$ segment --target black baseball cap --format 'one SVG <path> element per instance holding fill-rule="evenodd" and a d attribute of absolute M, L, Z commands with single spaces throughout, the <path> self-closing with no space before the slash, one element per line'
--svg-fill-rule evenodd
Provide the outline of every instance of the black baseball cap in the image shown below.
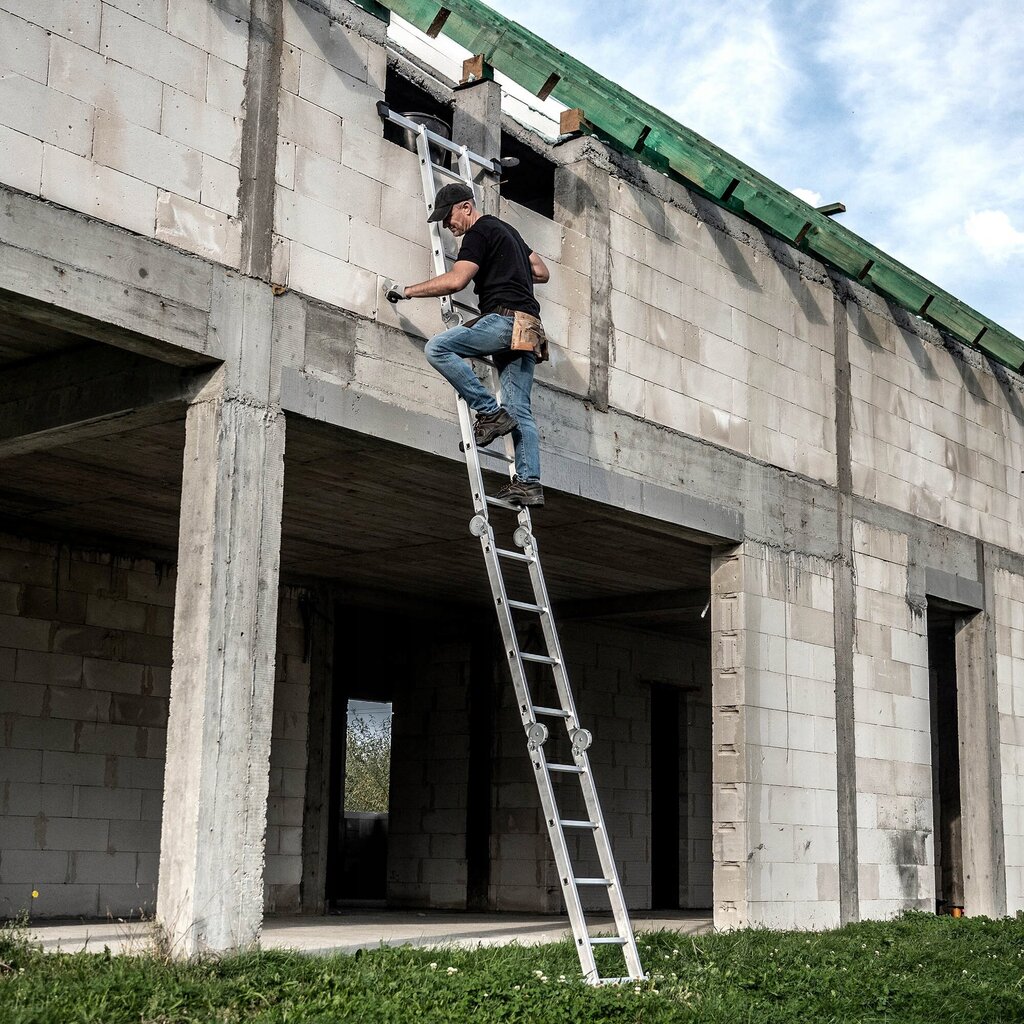
<path fill-rule="evenodd" d="M 468 186 L 462 183 L 450 183 L 441 188 L 436 194 L 434 210 L 427 219 L 428 223 L 437 222 L 443 222 L 449 214 L 453 206 L 465 201 L 475 201 L 474 193 Z"/>

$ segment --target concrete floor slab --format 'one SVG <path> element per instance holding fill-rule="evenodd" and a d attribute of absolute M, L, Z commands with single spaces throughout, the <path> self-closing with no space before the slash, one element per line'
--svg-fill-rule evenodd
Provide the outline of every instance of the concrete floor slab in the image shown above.
<path fill-rule="evenodd" d="M 261 943 L 263 949 L 293 950 L 309 954 L 349 953 L 382 945 L 426 947 L 452 945 L 465 948 L 511 944 L 534 945 L 559 941 L 571 934 L 565 916 L 503 913 L 481 914 L 353 909 L 323 917 L 273 917 L 264 920 Z M 30 929 L 31 937 L 47 951 L 80 952 L 101 952 L 106 947 L 116 954 L 141 954 L 152 948 L 153 925 L 144 921 L 97 921 L 65 920 L 33 924 Z M 667 929 L 694 935 L 712 931 L 712 918 L 706 911 L 649 912 L 632 918 L 636 934 Z M 612 931 L 612 918 L 590 915 L 594 934 Z"/>

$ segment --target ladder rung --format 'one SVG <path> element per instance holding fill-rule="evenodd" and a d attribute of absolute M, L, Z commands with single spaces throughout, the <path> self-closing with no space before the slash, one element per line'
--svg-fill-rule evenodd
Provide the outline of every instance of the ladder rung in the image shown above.
<path fill-rule="evenodd" d="M 554 708 L 539 706 L 533 706 L 532 710 L 534 714 L 548 717 L 565 718 L 569 718 L 569 712 L 559 708 Z"/>
<path fill-rule="evenodd" d="M 507 603 L 509 607 L 517 610 L 533 612 L 540 614 L 546 612 L 546 608 L 536 604 L 512 600 L 508 600 Z"/>
<path fill-rule="evenodd" d="M 549 764 L 547 769 L 551 772 L 556 772 L 581 775 L 584 773 L 584 769 L 576 765 L 553 764 Z"/>
<path fill-rule="evenodd" d="M 515 561 L 529 563 L 534 560 L 532 556 L 520 552 L 507 549 L 495 548 L 496 555 Z M 493 501 L 497 503 L 498 499 L 488 498 L 489 502 Z"/>
<path fill-rule="evenodd" d="M 509 509 L 517 512 L 521 509 L 519 506 L 512 503 L 512 502 L 490 496 L 486 496 L 486 503 L 491 506 Z M 503 554 L 499 549 L 497 554 Z M 478 449 L 482 454 L 484 450 Z"/>
<path fill-rule="evenodd" d="M 595 983 L 598 985 L 613 985 L 633 983 L 647 980 L 645 975 L 637 978 L 629 977 L 612 977 L 598 978 Z"/>
<path fill-rule="evenodd" d="M 463 183 L 468 184 L 462 174 L 459 170 L 449 168 L 431 161 L 431 166 L 434 172 L 453 179 Z"/>
<path fill-rule="evenodd" d="M 607 944 L 622 945 L 626 945 L 628 940 L 620 937 L 598 937 L 596 938 L 589 938 L 588 940 L 591 945 Z"/>
<path fill-rule="evenodd" d="M 574 878 L 573 881 L 578 886 L 582 885 L 589 886 L 612 886 L 612 880 L 605 878 Z"/>
<path fill-rule="evenodd" d="M 560 819 L 559 823 L 562 827 L 567 828 L 597 829 L 599 825 L 595 822 L 586 820 Z"/>
<path fill-rule="evenodd" d="M 546 655 L 542 655 L 520 652 L 520 657 L 525 661 L 543 664 L 554 665 L 559 664 L 558 659 Z"/>
<path fill-rule="evenodd" d="M 509 456 L 505 453 L 488 447 L 483 448 L 477 447 L 478 454 L 509 463 L 513 462 L 514 458 Z M 507 505 L 512 503 L 501 501 L 501 505 Z M 500 499 L 494 499 L 495 502 L 500 501 Z M 490 497 L 488 500 L 491 501 Z"/>

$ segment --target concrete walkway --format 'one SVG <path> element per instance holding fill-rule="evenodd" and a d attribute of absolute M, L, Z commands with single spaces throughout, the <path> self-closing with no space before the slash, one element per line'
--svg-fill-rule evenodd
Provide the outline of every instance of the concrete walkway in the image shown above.
<path fill-rule="evenodd" d="M 353 909 L 323 917 L 272 917 L 264 920 L 261 948 L 266 949 L 289 949 L 311 954 L 348 953 L 361 949 L 390 945 L 473 947 L 512 944 L 532 945 L 558 941 L 570 934 L 566 917 L 505 913 L 421 912 Z M 47 950 L 102 952 L 105 946 L 113 953 L 142 953 L 149 950 L 154 929 L 150 923 L 137 921 L 102 921 L 86 922 L 76 921 L 49 921 L 31 926 L 31 935 Z M 636 934 L 668 928 L 692 935 L 712 930 L 712 920 L 706 912 L 675 911 L 634 915 L 633 924 Z M 590 915 L 594 934 L 612 931 L 611 919 Z"/>

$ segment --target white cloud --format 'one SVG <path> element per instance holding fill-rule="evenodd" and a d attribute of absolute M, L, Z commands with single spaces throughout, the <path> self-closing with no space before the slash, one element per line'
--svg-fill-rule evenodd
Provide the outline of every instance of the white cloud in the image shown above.
<path fill-rule="evenodd" d="M 996 262 L 1004 262 L 1011 256 L 1024 254 L 1024 232 L 1015 229 L 1006 213 L 1002 211 L 987 210 L 971 214 L 964 222 L 964 229 L 967 236 L 985 257 Z"/>
<path fill-rule="evenodd" d="M 793 194 L 812 206 L 817 207 L 823 205 L 824 201 L 821 193 L 800 187 L 792 189 Z"/>
<path fill-rule="evenodd" d="M 690 10 L 676 0 L 647 0 L 627 5 L 592 0 L 572 5 L 551 4 L 548 0 L 490 0 L 490 5 L 621 86 L 747 162 L 754 160 L 763 142 L 777 137 L 783 128 L 785 112 L 801 77 L 783 57 L 784 45 L 779 23 L 768 0 L 734 0 L 727 4 Z"/>

